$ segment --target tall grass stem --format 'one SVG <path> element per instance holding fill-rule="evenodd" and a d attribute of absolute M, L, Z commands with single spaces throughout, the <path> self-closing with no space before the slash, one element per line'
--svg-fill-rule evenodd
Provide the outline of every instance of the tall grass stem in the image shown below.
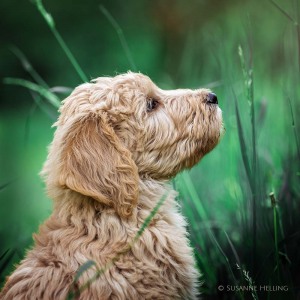
<path fill-rule="evenodd" d="M 277 212 L 277 208 L 276 199 L 274 194 L 273 192 L 269 194 L 269 196 L 271 201 L 271 205 L 273 209 L 273 221 L 274 235 L 275 261 L 276 267 L 275 267 L 278 278 L 279 282 L 280 280 L 279 263 L 279 259 L 278 240 L 278 229 Z"/>
<path fill-rule="evenodd" d="M 296 145 L 298 158 L 300 161 L 300 148 L 299 144 L 298 131 L 296 127 L 295 122 L 293 107 L 290 97 L 288 97 L 288 100 L 290 108 L 291 115 L 292 121 L 292 126 L 295 138 Z"/>
<path fill-rule="evenodd" d="M 88 79 L 70 50 L 65 42 L 59 33 L 56 28 L 55 23 L 52 17 L 46 10 L 43 5 L 42 0 L 34 0 L 34 3 L 45 20 L 50 29 L 69 60 L 79 76 L 83 82 L 87 82 L 89 80 Z"/>
<path fill-rule="evenodd" d="M 43 80 L 43 79 L 33 67 L 25 55 L 20 49 L 15 46 L 11 46 L 10 49 L 13 54 L 19 59 L 23 67 L 31 76 L 35 82 L 42 86 L 46 88 L 49 88 L 48 84 Z"/>
<path fill-rule="evenodd" d="M 46 99 L 47 99 L 50 104 L 57 108 L 59 108 L 60 104 L 60 100 L 59 99 L 56 95 L 52 93 L 47 89 L 41 86 L 26 80 L 17 78 L 13 78 L 7 77 L 8 78 L 4 78 L 3 83 L 11 85 L 16 85 L 21 86 L 38 93 Z"/>
<path fill-rule="evenodd" d="M 256 270 L 256 265 L 257 231 L 257 206 L 258 182 L 257 161 L 257 157 L 256 132 L 254 98 L 253 70 L 252 51 L 250 46 L 250 66 L 247 69 L 246 65 L 243 50 L 241 46 L 238 47 L 238 52 L 244 77 L 248 103 L 250 107 L 251 126 L 252 142 L 252 170 L 251 175 L 252 199 L 251 203 L 252 207 L 252 271 Z M 251 38 L 249 42 L 252 46 Z"/>

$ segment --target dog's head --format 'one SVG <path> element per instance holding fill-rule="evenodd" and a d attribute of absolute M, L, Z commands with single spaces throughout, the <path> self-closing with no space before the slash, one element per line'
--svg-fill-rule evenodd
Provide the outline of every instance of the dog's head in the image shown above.
<path fill-rule="evenodd" d="M 216 96 L 206 89 L 192 90 L 180 90 L 166 91 L 159 88 L 145 75 L 133 73 L 127 73 L 113 78 L 103 77 L 77 87 L 73 92 L 64 102 L 60 110 L 61 114 L 56 124 L 57 128 L 43 172 L 50 190 L 57 188 L 69 189 L 81 194 L 91 197 L 100 202 L 112 207 L 122 216 L 129 216 L 138 199 L 138 184 L 139 178 L 167 179 L 175 175 L 184 168 L 190 168 L 195 164 L 218 143 L 222 129 L 222 120 L 221 111 L 218 106 Z"/>

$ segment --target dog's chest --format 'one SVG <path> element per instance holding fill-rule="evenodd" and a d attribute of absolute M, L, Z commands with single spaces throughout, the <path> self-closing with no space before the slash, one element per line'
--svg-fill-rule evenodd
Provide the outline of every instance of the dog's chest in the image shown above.
<path fill-rule="evenodd" d="M 195 262 L 193 256 L 193 252 L 186 235 L 185 220 L 179 213 L 174 211 L 161 218 L 159 216 L 152 221 L 148 227 L 147 226 L 139 238 L 132 246 L 130 252 L 116 263 L 116 266 L 127 281 L 134 285 L 136 289 L 142 293 L 141 300 L 144 296 L 145 288 L 150 292 L 156 291 L 158 295 L 163 295 L 163 299 L 188 299 L 193 298 L 194 291 L 196 287 L 198 274 L 195 268 Z M 154 299 L 160 299 L 158 296 Z"/>

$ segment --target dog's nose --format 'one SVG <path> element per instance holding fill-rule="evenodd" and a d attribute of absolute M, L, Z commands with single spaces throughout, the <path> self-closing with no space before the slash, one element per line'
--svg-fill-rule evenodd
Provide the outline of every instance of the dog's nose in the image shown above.
<path fill-rule="evenodd" d="M 212 104 L 218 104 L 218 100 L 217 96 L 213 93 L 209 93 L 207 97 L 207 103 Z"/>

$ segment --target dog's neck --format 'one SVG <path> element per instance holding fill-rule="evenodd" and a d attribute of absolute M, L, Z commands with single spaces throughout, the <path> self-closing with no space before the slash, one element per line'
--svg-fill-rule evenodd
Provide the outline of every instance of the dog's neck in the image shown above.
<path fill-rule="evenodd" d="M 84 218 L 86 214 L 92 213 L 101 215 L 104 211 L 106 213 L 115 214 L 114 209 L 98 202 L 98 201 L 68 189 L 62 189 L 57 191 L 57 195 L 54 199 L 54 214 L 59 217 L 74 216 L 81 216 Z M 166 211 L 170 209 L 174 206 L 174 200 L 177 194 L 172 188 L 168 181 L 166 180 L 140 179 L 139 186 L 139 197 L 137 207 L 134 208 L 133 216 L 142 213 L 143 215 L 150 214 L 156 206 L 159 200 L 163 198 L 164 202 L 159 211 Z"/>

